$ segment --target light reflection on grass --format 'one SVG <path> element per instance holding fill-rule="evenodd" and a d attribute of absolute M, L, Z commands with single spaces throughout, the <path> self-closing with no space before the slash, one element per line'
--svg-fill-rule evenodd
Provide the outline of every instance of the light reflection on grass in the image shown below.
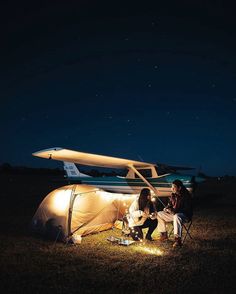
<path fill-rule="evenodd" d="M 155 246 L 156 247 L 150 246 L 149 246 L 145 243 L 141 243 L 137 246 L 134 246 L 133 249 L 134 251 L 142 253 L 154 255 L 161 256 L 165 255 L 164 251 L 160 249 Z"/>
<path fill-rule="evenodd" d="M 134 247 L 134 250 L 139 252 L 153 255 L 162 256 L 164 255 L 164 251 L 163 251 L 158 248 L 149 247 L 145 245 L 142 245 Z"/>

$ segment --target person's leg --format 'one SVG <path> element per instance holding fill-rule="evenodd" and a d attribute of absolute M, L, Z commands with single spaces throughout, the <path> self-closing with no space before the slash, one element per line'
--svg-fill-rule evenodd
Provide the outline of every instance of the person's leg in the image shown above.
<path fill-rule="evenodd" d="M 157 226 L 157 219 L 151 220 L 153 219 L 148 218 L 141 227 L 142 228 L 148 228 L 148 231 L 146 235 L 146 239 L 151 240 L 152 240 L 152 237 L 151 236 L 153 232 Z"/>
<path fill-rule="evenodd" d="M 187 220 L 186 216 L 182 213 L 176 213 L 174 216 L 173 221 L 174 231 L 175 241 L 173 245 L 173 247 L 181 246 L 182 244 L 182 223 Z"/>
<path fill-rule="evenodd" d="M 163 211 L 159 211 L 157 214 L 158 226 L 158 230 L 160 233 L 160 239 L 158 240 L 163 241 L 168 240 L 168 236 L 166 228 L 166 223 L 168 222 L 172 222 L 173 220 L 173 215 Z"/>
<path fill-rule="evenodd" d="M 152 220 L 150 219 L 149 218 L 150 223 L 149 228 L 147 234 L 147 235 L 151 236 L 154 230 L 156 229 L 157 225 L 157 219 Z"/>
<path fill-rule="evenodd" d="M 187 220 L 186 216 L 182 213 L 176 213 L 173 218 L 174 235 L 180 237 L 182 237 L 182 223 L 186 221 Z"/>
<path fill-rule="evenodd" d="M 130 230 L 130 234 L 133 239 L 133 240 L 138 241 L 142 239 L 143 239 L 143 234 L 142 230 L 140 226 L 133 226 L 135 227 L 131 227 Z"/>
<path fill-rule="evenodd" d="M 158 226 L 158 231 L 161 233 L 163 233 L 167 231 L 166 228 L 166 223 L 168 222 L 172 222 L 173 220 L 173 215 L 163 211 L 159 211 L 157 214 Z"/>

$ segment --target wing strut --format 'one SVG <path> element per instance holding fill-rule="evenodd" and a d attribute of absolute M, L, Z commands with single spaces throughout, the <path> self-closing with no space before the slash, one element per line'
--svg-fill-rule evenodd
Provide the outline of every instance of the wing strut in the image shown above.
<path fill-rule="evenodd" d="M 151 184 L 145 177 L 142 177 L 144 176 L 140 173 L 139 172 L 134 166 L 130 164 L 129 166 L 128 164 L 129 168 L 131 168 L 135 173 L 136 174 L 137 174 L 139 178 L 145 182 L 154 193 L 157 198 L 159 201 L 163 206 L 164 208 L 165 206 L 165 205 L 158 196 L 158 190 L 152 185 Z"/>

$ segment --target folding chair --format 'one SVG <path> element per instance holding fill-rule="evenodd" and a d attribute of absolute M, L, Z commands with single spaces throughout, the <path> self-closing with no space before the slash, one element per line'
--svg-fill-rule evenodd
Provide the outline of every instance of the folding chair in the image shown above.
<path fill-rule="evenodd" d="M 191 239 L 193 239 L 190 233 L 190 229 L 192 224 L 192 219 L 187 222 L 182 223 L 182 234 L 183 236 L 183 231 L 185 231 L 184 238 L 182 238 L 182 243 L 183 245 L 185 241 L 187 237 L 187 236 Z M 174 231 L 173 224 L 172 222 L 172 228 L 169 234 L 169 238 L 173 233 L 173 229 Z"/>
<path fill-rule="evenodd" d="M 192 224 L 192 219 L 190 220 L 189 221 L 182 224 L 182 227 L 185 231 L 186 232 L 184 237 L 182 241 L 182 243 L 183 245 L 185 241 L 187 236 L 191 239 L 193 239 L 190 233 L 190 229 Z"/>

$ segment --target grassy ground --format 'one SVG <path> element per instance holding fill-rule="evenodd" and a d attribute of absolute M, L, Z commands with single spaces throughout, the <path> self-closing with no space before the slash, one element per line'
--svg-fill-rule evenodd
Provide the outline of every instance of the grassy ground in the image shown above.
<path fill-rule="evenodd" d="M 163 244 L 158 241 L 146 243 L 136 243 L 126 247 L 113 244 L 106 240 L 108 236 L 121 236 L 121 232 L 116 229 L 84 237 L 81 244 L 75 246 L 62 244 L 35 238 L 28 233 L 28 225 L 39 204 L 49 191 L 62 185 L 50 176 L 19 176 L 2 176 L 4 185 L 1 195 L 2 202 L 0 244 L 0 265 L 1 287 L 5 293 L 235 293 L 236 272 L 235 268 L 236 228 L 235 201 L 236 184 L 233 180 L 226 182 L 210 181 L 197 189 L 195 199 L 195 214 L 191 234 L 195 240 L 188 239 L 181 249 L 173 249 L 171 240 Z M 156 231 L 153 238 L 157 238 Z"/>

